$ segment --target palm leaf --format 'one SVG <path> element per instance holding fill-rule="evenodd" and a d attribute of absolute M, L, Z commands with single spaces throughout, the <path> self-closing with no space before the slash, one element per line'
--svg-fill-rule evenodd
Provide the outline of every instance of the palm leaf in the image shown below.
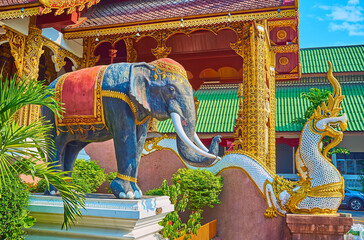
<path fill-rule="evenodd" d="M 35 177 L 39 177 L 44 179 L 58 189 L 62 197 L 64 205 L 64 221 L 62 228 L 69 228 L 71 223 L 75 222 L 76 216 L 81 216 L 81 212 L 80 208 L 84 208 L 85 204 L 85 199 L 79 186 L 70 183 L 70 178 L 65 176 L 65 172 L 61 172 L 51 163 L 46 162 L 47 155 L 54 154 L 54 145 L 49 134 L 52 126 L 42 118 L 26 126 L 20 126 L 15 118 L 16 113 L 26 105 L 31 104 L 46 106 L 54 112 L 56 116 L 60 116 L 60 113 L 63 109 L 58 102 L 54 100 L 54 91 L 46 88 L 43 83 L 35 80 L 30 80 L 17 82 L 16 77 L 3 81 L 0 75 L 0 181 L 0 187 L 13 175 L 27 174 Z"/>

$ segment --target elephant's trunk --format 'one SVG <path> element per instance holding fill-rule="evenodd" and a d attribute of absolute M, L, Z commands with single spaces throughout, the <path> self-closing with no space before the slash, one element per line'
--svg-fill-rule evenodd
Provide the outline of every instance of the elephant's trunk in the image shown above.
<path fill-rule="evenodd" d="M 212 143 L 209 151 L 207 152 L 196 146 L 193 142 L 194 137 L 198 145 L 204 145 L 198 140 L 198 136 L 196 140 L 195 134 L 197 136 L 195 132 L 195 127 L 193 123 L 189 123 L 185 124 L 189 127 L 182 126 L 181 118 L 178 113 L 172 112 L 171 115 L 172 121 L 176 131 L 177 135 L 177 145 L 178 151 L 183 160 L 189 164 L 193 166 L 201 167 L 211 165 L 212 163 L 220 158 L 216 155 L 218 151 L 218 144 L 220 141 L 220 137 L 218 136 L 215 137 Z M 188 124 L 192 124 L 192 127 Z"/>

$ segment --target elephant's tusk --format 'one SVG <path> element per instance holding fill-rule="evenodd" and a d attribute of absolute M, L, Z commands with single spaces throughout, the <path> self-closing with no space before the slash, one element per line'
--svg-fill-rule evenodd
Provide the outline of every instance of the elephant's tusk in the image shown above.
<path fill-rule="evenodd" d="M 197 145 L 199 147 L 206 152 L 210 152 L 209 151 L 206 147 L 201 141 L 198 136 L 196 132 L 194 134 L 194 141 Z"/>
<path fill-rule="evenodd" d="M 195 145 L 194 144 L 188 137 L 183 129 L 181 122 L 181 118 L 180 115 L 174 112 L 172 112 L 171 115 L 172 121 L 175 128 L 176 132 L 179 137 L 185 144 L 189 146 L 197 153 L 208 158 L 214 159 L 218 158 L 217 156 L 213 155 L 202 150 Z"/>

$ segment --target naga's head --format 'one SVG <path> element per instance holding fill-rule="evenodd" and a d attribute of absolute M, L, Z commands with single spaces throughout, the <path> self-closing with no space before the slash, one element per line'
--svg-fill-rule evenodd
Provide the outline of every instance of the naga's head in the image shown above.
<path fill-rule="evenodd" d="M 336 78 L 333 76 L 332 69 L 332 65 L 329 60 L 329 68 L 327 76 L 330 82 L 333 87 L 333 94 L 330 94 L 327 102 L 322 103 L 322 105 L 317 107 L 314 113 L 309 120 L 309 124 L 311 124 L 311 130 L 316 133 L 322 135 L 322 137 L 327 136 L 333 137 L 335 139 L 324 149 L 323 154 L 326 157 L 329 150 L 336 146 L 341 142 L 343 135 L 343 131 L 345 131 L 347 126 L 347 118 L 346 113 L 340 116 L 341 106 L 342 101 L 344 97 L 342 94 L 340 85 Z"/>

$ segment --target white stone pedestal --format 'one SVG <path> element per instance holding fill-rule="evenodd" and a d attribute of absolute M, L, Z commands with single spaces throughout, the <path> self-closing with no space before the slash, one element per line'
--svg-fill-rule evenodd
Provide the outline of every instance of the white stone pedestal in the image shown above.
<path fill-rule="evenodd" d="M 158 223 L 164 218 L 167 213 L 173 211 L 173 205 L 170 204 L 169 197 L 164 196 L 160 197 L 151 197 L 147 196 L 137 200 L 128 200 L 116 199 L 113 195 L 105 194 L 94 194 L 86 198 L 86 209 L 82 211 L 83 217 L 78 219 L 78 224 L 71 226 L 71 230 L 61 230 L 61 226 L 63 221 L 63 205 L 61 197 L 38 195 L 31 195 L 29 208 L 32 216 L 38 220 L 32 228 L 27 229 L 28 235 L 25 239 L 34 240 L 75 240 L 96 239 L 100 240 L 113 239 L 130 239 L 151 240 L 160 238 L 157 232 L 162 228 Z"/>

